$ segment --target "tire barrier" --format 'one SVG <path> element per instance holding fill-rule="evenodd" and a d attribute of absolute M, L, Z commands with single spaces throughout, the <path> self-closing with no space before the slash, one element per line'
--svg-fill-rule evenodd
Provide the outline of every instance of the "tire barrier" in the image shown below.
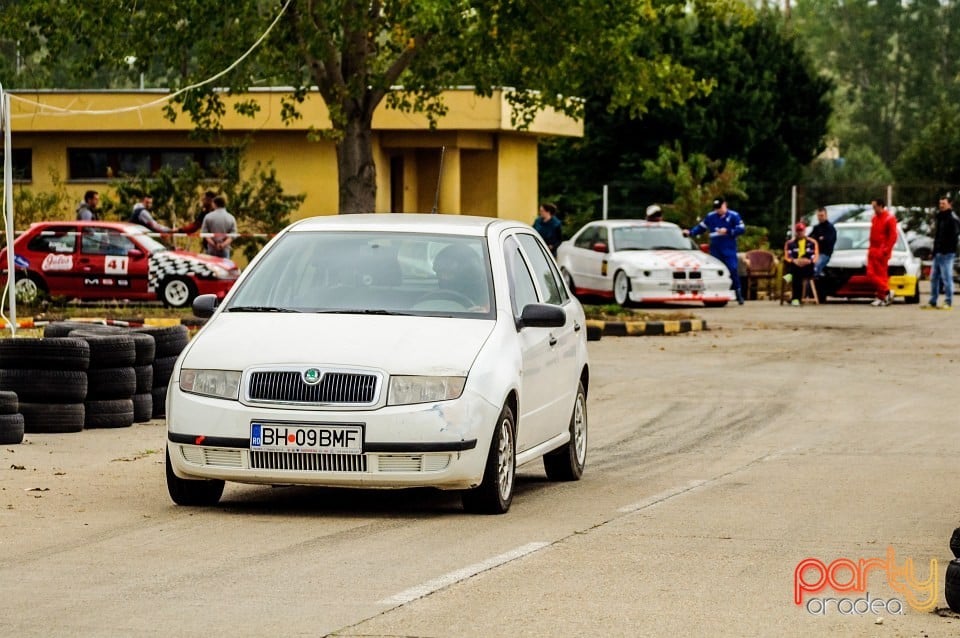
<path fill-rule="evenodd" d="M 945 576 L 944 585 L 944 589 L 945 599 L 949 608 L 955 612 L 960 613 L 960 558 L 954 558 L 948 565 Z"/>
<path fill-rule="evenodd" d="M 16 393 L 8 391 L 0 391 L 0 444 L 18 444 L 22 442 L 24 435 L 24 418 L 19 412 L 19 403 Z"/>
<path fill-rule="evenodd" d="M 0 339 L 0 390 L 15 393 L 25 433 L 64 433 L 82 430 L 84 417 L 83 402 L 86 397 L 88 382 L 87 372 L 90 362 L 90 345 L 83 339 L 66 337 Z"/>
<path fill-rule="evenodd" d="M 153 361 L 153 385 L 150 392 L 152 399 L 152 418 L 165 418 L 165 402 L 167 389 L 175 363 L 179 355 L 189 342 L 189 332 L 186 326 L 182 325 L 173 326 L 146 326 L 130 329 L 134 333 L 142 333 L 150 335 L 155 340 L 155 355 Z"/>
<path fill-rule="evenodd" d="M 84 400 L 85 412 L 84 428 L 115 428 L 132 426 L 134 422 L 134 407 L 132 398 L 136 390 L 136 370 L 137 350 L 136 339 L 125 331 L 117 332 L 93 331 L 83 329 L 70 331 L 70 336 L 84 339 L 90 346 L 90 366 L 88 370 L 88 389 Z"/>

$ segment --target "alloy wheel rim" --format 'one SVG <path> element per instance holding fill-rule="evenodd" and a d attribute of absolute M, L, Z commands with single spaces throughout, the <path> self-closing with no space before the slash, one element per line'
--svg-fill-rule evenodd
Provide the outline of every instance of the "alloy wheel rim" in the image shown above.
<path fill-rule="evenodd" d="M 586 414 L 583 395 L 579 393 L 577 399 L 575 406 L 573 429 L 574 446 L 577 462 L 582 465 L 584 463 L 586 451 Z"/>
<path fill-rule="evenodd" d="M 617 274 L 615 282 L 615 290 L 617 302 L 622 304 L 627 299 L 628 285 L 626 277 L 622 272 Z"/>
<path fill-rule="evenodd" d="M 167 285 L 165 295 L 168 302 L 172 305 L 181 305 L 185 303 L 189 293 L 186 285 L 184 282 L 177 280 Z"/>
<path fill-rule="evenodd" d="M 15 284 L 15 292 L 18 299 L 23 302 L 30 302 L 36 299 L 39 293 L 38 285 L 31 279 L 25 278 L 18 280 Z"/>
<path fill-rule="evenodd" d="M 498 449 L 498 478 L 499 492 L 501 499 L 506 500 L 509 496 L 512 490 L 513 476 L 513 456 L 512 433 L 508 420 L 504 419 L 500 425 L 501 432 L 500 433 Z"/>

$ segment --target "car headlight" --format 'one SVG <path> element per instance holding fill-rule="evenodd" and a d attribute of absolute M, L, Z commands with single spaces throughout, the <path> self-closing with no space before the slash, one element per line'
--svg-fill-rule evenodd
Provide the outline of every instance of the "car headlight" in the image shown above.
<path fill-rule="evenodd" d="M 185 392 L 219 398 L 238 400 L 241 373 L 237 371 L 190 369 L 183 369 L 180 374 L 179 385 L 180 389 Z"/>
<path fill-rule="evenodd" d="M 395 376 L 390 379 L 388 398 L 388 405 L 401 405 L 457 399 L 461 394 L 465 385 L 466 377 L 439 376 Z"/>
<path fill-rule="evenodd" d="M 228 270 L 218 265 L 211 265 L 210 268 L 216 278 L 222 279 L 227 278 L 229 274 Z"/>

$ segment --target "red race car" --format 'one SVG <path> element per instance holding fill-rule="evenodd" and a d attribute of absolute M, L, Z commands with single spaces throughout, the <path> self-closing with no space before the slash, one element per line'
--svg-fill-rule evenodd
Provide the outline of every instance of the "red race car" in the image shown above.
<path fill-rule="evenodd" d="M 14 241 L 16 291 L 18 299 L 26 304 L 44 295 L 83 300 L 99 300 L 116 299 L 163 302 L 167 306 L 188 307 L 197 295 L 211 293 L 223 296 L 239 276 L 239 270 L 234 262 L 228 259 L 169 248 L 153 237 L 144 226 L 123 222 L 94 221 L 56 221 L 35 223 Z M 0 253 L 0 284 L 5 283 L 8 275 L 6 247 Z"/>

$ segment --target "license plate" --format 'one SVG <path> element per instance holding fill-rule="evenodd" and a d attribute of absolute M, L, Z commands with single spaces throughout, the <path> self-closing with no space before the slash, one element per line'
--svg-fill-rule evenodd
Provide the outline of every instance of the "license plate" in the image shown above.
<path fill-rule="evenodd" d="M 704 287 L 702 281 L 685 281 L 681 282 L 674 282 L 674 291 L 702 291 Z"/>
<path fill-rule="evenodd" d="M 255 423 L 251 424 L 250 449 L 258 451 L 271 451 L 296 453 L 362 454 L 362 427 L 358 425 L 307 425 L 272 423 Z"/>

